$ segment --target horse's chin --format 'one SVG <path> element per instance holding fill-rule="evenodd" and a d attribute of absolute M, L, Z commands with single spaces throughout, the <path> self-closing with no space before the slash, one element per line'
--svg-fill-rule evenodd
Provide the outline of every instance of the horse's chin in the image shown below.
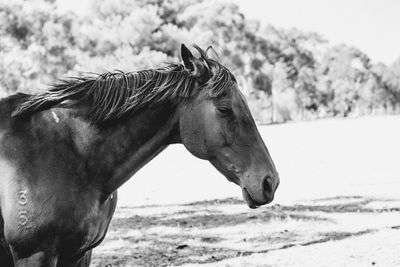
<path fill-rule="evenodd" d="M 255 209 L 264 204 L 262 203 L 260 203 L 254 200 L 249 193 L 246 188 L 242 188 L 242 191 L 243 197 L 246 202 L 251 209 Z"/>

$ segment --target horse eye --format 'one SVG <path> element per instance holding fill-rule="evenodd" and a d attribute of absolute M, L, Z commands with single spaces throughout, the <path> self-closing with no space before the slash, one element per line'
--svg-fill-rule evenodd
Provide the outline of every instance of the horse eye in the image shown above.
<path fill-rule="evenodd" d="M 217 110 L 224 115 L 229 116 L 233 115 L 233 110 L 231 108 L 227 107 L 217 107 Z"/>
<path fill-rule="evenodd" d="M 227 92 L 225 91 L 223 91 L 219 96 L 219 98 L 225 98 L 227 96 Z"/>

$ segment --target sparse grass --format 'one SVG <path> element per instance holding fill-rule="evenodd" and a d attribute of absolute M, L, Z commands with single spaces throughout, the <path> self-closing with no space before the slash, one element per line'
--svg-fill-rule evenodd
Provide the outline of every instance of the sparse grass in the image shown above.
<path fill-rule="evenodd" d="M 103 244 L 95 250 L 93 261 L 94 266 L 140 266 L 177 266 L 190 263 L 199 264 L 218 262 L 222 260 L 289 248 L 300 245 L 305 246 L 336 240 L 340 240 L 374 232 L 374 226 L 371 220 L 370 229 L 362 227 L 349 231 L 342 230 L 348 221 L 342 219 L 342 214 L 353 216 L 355 221 L 362 218 L 374 216 L 393 215 L 399 218 L 388 222 L 387 226 L 400 225 L 400 212 L 398 209 L 383 209 L 379 207 L 391 201 L 358 196 L 353 198 L 341 197 L 330 199 L 331 205 L 320 205 L 329 199 L 314 200 L 309 204 L 288 206 L 284 205 L 276 205 L 246 212 L 225 213 L 218 209 L 222 203 L 226 205 L 225 209 L 235 210 L 239 204 L 231 199 L 199 202 L 180 205 L 168 212 L 151 214 L 150 210 L 161 211 L 160 207 L 155 206 L 149 207 L 124 208 L 117 211 L 108 235 Z M 147 209 L 147 215 L 135 215 L 141 209 Z M 375 201 L 375 209 L 366 207 Z M 132 216 L 126 216 L 127 212 Z"/>

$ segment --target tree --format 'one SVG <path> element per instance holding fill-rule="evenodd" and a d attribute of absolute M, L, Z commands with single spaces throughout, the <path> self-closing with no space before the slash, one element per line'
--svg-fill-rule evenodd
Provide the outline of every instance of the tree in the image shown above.
<path fill-rule="evenodd" d="M 58 10 L 54 1 L 36 0 L 31 1 L 17 0 L 0 3 L 0 97 L 17 91 L 34 92 L 47 89 L 45 85 L 54 83 L 57 79 L 85 72 L 101 72 L 115 70 L 132 71 L 160 66 L 167 62 L 179 62 L 179 47 L 181 43 L 197 44 L 204 48 L 212 45 L 217 52 L 216 57 L 233 72 L 246 96 L 252 111 L 259 121 L 270 122 L 273 118 L 279 121 L 307 119 L 323 116 L 345 116 L 375 113 L 398 112 L 400 100 L 400 59 L 390 67 L 380 64 L 372 64 L 368 56 L 356 48 L 344 45 L 331 46 L 320 34 L 301 31 L 297 29 L 280 29 L 270 25 L 261 26 L 259 22 L 247 20 L 234 3 L 208 0 L 107 0 L 91 1 L 91 12 L 84 17 Z"/>

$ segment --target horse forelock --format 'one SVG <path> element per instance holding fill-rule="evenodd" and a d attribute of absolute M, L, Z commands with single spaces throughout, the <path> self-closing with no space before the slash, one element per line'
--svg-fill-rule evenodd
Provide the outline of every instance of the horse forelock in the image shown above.
<path fill-rule="evenodd" d="M 125 115 L 133 113 L 142 108 L 172 100 L 180 101 L 193 95 L 195 87 L 197 75 L 187 70 L 180 64 L 170 64 L 162 68 L 131 72 L 114 71 L 101 74 L 94 74 L 62 80 L 48 91 L 40 94 L 30 96 L 27 100 L 20 103 L 14 111 L 12 116 L 21 116 L 30 114 L 57 106 L 73 108 L 81 104 L 87 104 L 90 111 L 90 118 L 95 121 L 106 121 L 118 119 Z M 230 88 L 237 81 L 228 69 L 215 60 L 208 58 L 205 52 L 197 46 L 204 69 L 209 73 L 209 78 L 200 86 L 202 90 L 208 90 L 210 97 L 217 97 Z"/>

